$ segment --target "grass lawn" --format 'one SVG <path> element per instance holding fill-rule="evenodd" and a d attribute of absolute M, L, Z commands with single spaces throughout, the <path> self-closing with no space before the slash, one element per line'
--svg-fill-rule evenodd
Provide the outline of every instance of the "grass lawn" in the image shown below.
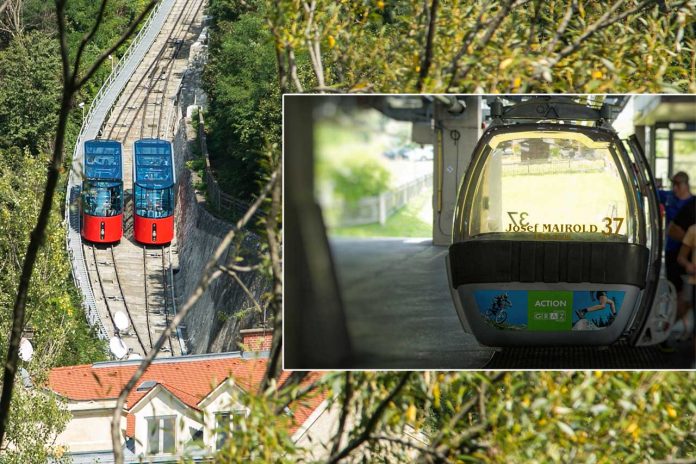
<path fill-rule="evenodd" d="M 373 237 L 420 237 L 428 238 L 432 237 L 432 224 L 428 218 L 432 218 L 432 189 L 427 189 L 418 196 L 414 198 L 411 202 L 387 219 L 385 225 L 373 224 L 358 226 L 337 228 L 329 230 L 329 235 L 334 236 Z"/>

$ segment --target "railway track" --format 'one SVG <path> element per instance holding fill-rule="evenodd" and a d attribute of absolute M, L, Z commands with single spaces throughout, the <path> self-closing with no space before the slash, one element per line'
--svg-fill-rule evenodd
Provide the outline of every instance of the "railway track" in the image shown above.
<path fill-rule="evenodd" d="M 100 132 L 100 137 L 121 141 L 124 148 L 124 190 L 126 202 L 124 210 L 124 237 L 118 245 L 111 248 L 111 257 L 99 256 L 99 251 L 92 246 L 93 259 L 88 264 L 93 290 L 101 287 L 104 305 L 99 311 L 108 331 L 121 338 L 132 353 L 146 355 L 169 323 L 174 311 L 172 275 L 169 271 L 171 250 L 167 247 L 145 247 L 132 241 L 133 208 L 132 195 L 132 149 L 134 141 L 141 138 L 171 138 L 171 127 L 165 123 L 165 115 L 172 111 L 179 86 L 172 85 L 174 76 L 180 76 L 185 68 L 189 48 L 200 29 L 203 0 L 183 0 L 173 8 L 167 24 L 162 30 L 114 106 L 108 119 Z M 157 356 L 182 355 L 182 345 L 174 332 Z M 126 312 L 130 323 L 128 334 L 119 332 L 113 318 L 118 310 Z"/>
<path fill-rule="evenodd" d="M 155 314 L 160 316 L 158 325 L 148 324 L 148 329 L 153 345 L 168 325 L 173 308 L 169 302 L 169 289 L 170 285 L 168 271 L 169 264 L 167 258 L 167 253 L 168 247 L 163 246 L 161 247 L 142 247 L 143 253 L 144 280 L 146 315 Z M 162 349 L 163 352 L 176 353 L 175 343 L 171 341 L 175 334 L 169 337 Z"/>
<path fill-rule="evenodd" d="M 99 249 L 96 245 L 83 243 L 84 256 L 91 256 L 91 267 L 96 275 L 97 289 L 93 288 L 96 299 L 101 299 L 104 303 L 108 318 L 111 323 L 109 328 L 113 331 L 114 336 L 121 338 L 130 353 L 135 353 L 141 356 L 145 356 L 152 346 L 149 335 L 150 331 L 149 320 L 146 325 L 147 339 L 142 334 L 142 326 L 136 323 L 127 303 L 115 259 L 114 247 L 109 244 L 107 256 L 103 253 L 107 249 Z M 128 323 L 128 329 L 121 330 L 117 327 L 116 316 L 119 311 L 127 317 Z"/>
<path fill-rule="evenodd" d="M 140 119 L 140 130 L 136 138 L 145 138 L 145 123 L 148 109 L 152 106 L 157 120 L 161 122 L 166 95 L 166 91 L 173 71 L 173 64 L 186 41 L 180 36 L 189 34 L 193 25 L 193 18 L 197 17 L 200 12 L 204 2 L 199 0 L 187 0 L 176 18 L 176 25 L 170 30 L 155 56 L 134 85 L 129 84 L 124 95 L 117 103 L 118 111 L 115 117 L 110 118 L 107 124 L 108 130 L 104 132 L 104 137 L 119 140 L 130 138 L 135 123 Z M 147 137 L 166 137 L 165 133 L 161 133 L 159 122 L 155 133 L 151 132 Z M 150 103 L 151 95 L 162 97 Z M 164 85 L 160 85 L 160 81 L 164 81 Z"/>

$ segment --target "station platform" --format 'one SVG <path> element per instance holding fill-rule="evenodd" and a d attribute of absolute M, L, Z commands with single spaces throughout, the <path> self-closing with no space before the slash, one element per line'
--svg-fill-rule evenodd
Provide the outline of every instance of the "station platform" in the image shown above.
<path fill-rule="evenodd" d="M 351 367 L 357 369 L 600 369 L 689 369 L 692 362 L 689 345 L 677 346 L 674 352 L 666 353 L 655 347 L 631 347 L 624 343 L 618 343 L 611 347 L 572 347 L 522 348 L 497 350 L 479 345 L 474 336 L 464 332 L 456 313 L 448 288 L 445 261 L 447 247 L 433 246 L 431 239 L 385 238 L 354 238 L 332 237 L 330 241 L 342 294 L 348 331 L 354 355 Z"/>
<path fill-rule="evenodd" d="M 433 247 L 431 240 L 394 238 L 374 239 L 331 238 L 330 242 L 343 298 L 348 330 L 354 355 L 354 369 L 480 369 L 492 358 L 494 350 L 479 345 L 473 336 L 463 331 L 450 297 L 444 263 L 447 247 Z"/>

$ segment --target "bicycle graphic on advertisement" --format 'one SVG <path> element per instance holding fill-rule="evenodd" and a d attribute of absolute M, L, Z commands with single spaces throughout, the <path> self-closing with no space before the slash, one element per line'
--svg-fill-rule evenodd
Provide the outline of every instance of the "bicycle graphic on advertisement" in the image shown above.
<path fill-rule="evenodd" d="M 501 324 L 506 321 L 508 316 L 507 309 L 512 307 L 512 303 L 509 298 L 510 297 L 506 294 L 495 296 L 488 310 L 485 314 L 485 316 L 488 320 L 496 323 L 497 324 Z"/>

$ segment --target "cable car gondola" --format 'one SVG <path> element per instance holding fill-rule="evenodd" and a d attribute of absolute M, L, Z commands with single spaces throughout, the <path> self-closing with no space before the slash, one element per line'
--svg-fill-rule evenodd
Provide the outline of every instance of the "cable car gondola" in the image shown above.
<path fill-rule="evenodd" d="M 622 143 L 608 122 L 608 107 L 594 108 L 567 100 L 534 99 L 506 108 L 497 100 L 491 106 L 492 121 L 474 149 L 471 164 L 459 188 L 447 265 L 450 289 L 463 329 L 474 334 L 480 343 L 491 346 L 609 345 L 622 338 L 634 345 L 658 343 L 667 337 L 676 312 L 673 286 L 659 279 L 661 256 L 661 234 L 656 189 L 646 160 L 633 143 Z"/>
<path fill-rule="evenodd" d="M 158 139 L 142 139 L 134 142 L 134 160 L 133 167 L 134 189 L 134 239 L 141 244 L 149 244 L 162 245 L 172 242 L 174 235 L 174 187 L 176 182 L 174 168 L 172 147 L 169 141 Z"/>
<path fill-rule="evenodd" d="M 123 171 L 122 150 L 120 142 L 109 140 L 89 140 L 84 143 L 84 161 L 82 191 L 82 223 L 81 234 L 84 239 L 96 243 L 111 243 L 121 241 L 123 226 L 123 182 L 122 175 Z"/>

